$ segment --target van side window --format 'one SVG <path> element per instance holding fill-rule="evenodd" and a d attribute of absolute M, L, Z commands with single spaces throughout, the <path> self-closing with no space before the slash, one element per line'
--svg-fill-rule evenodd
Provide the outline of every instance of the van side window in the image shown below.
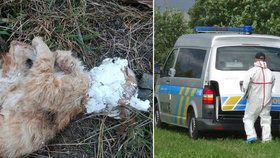
<path fill-rule="evenodd" d="M 203 65 L 206 53 L 206 50 L 199 49 L 181 48 L 178 55 L 177 60 L 175 67 L 176 72 L 175 77 L 183 77 L 196 78 L 200 78 L 202 73 Z"/>
<path fill-rule="evenodd" d="M 216 69 L 226 71 L 239 71 L 241 70 L 246 71 L 252 67 L 254 62 L 254 57 L 257 52 L 261 52 L 265 53 L 266 57 L 266 59 L 269 69 L 273 71 L 280 71 L 280 48 L 269 47 L 257 46 L 228 46 L 224 47 L 221 47 L 217 48 Z"/>
<path fill-rule="evenodd" d="M 162 77 L 167 76 L 168 76 L 168 75 L 170 68 L 172 68 L 173 67 L 176 55 L 176 52 L 179 50 L 176 49 L 172 51 L 169 56 L 166 62 L 165 63 L 162 74 L 161 75 Z"/>

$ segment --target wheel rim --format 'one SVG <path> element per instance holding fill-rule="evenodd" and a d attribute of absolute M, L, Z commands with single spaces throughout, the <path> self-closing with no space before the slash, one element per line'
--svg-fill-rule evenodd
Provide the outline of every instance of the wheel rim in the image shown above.
<path fill-rule="evenodd" d="M 195 118 L 192 118 L 190 122 L 190 136 L 193 137 L 193 133 L 195 126 Z"/>
<path fill-rule="evenodd" d="M 157 110 L 155 110 L 155 120 L 154 118 L 155 122 L 155 126 L 159 125 L 158 124 L 159 118 L 159 111 Z"/>

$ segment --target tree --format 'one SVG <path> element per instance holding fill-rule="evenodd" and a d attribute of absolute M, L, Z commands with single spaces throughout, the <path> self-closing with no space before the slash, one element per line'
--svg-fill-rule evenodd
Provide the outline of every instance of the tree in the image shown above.
<path fill-rule="evenodd" d="M 254 33 L 276 35 L 280 35 L 280 14 L 279 7 L 280 9 L 280 4 L 278 0 L 241 0 L 243 1 L 235 0 L 196 0 L 196 2 L 192 8 L 188 12 L 191 18 L 189 25 L 190 27 L 199 26 L 197 25 L 206 26 L 224 26 L 241 27 L 245 25 L 252 25 Z"/>
<path fill-rule="evenodd" d="M 173 47 L 178 37 L 189 32 L 187 24 L 184 19 L 184 13 L 178 11 L 172 10 L 166 10 L 162 13 L 157 9 L 155 12 L 155 24 L 154 28 L 155 40 L 155 62 L 161 65 L 163 64 L 167 55 Z"/>

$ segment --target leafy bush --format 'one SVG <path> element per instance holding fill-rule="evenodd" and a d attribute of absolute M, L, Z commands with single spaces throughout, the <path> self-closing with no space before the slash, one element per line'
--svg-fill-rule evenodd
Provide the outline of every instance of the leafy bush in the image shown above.
<path fill-rule="evenodd" d="M 155 23 L 154 27 L 155 41 L 154 39 L 155 45 L 155 63 L 157 63 L 161 65 L 163 64 L 167 55 L 170 51 L 174 45 L 178 37 L 182 35 L 183 34 L 190 32 L 190 28 L 189 30 L 186 21 L 185 23 L 184 17 L 184 13 L 179 11 L 173 10 L 166 10 L 162 13 L 157 9 L 155 12 Z"/>
<path fill-rule="evenodd" d="M 189 25 L 191 27 L 199 25 L 206 26 L 226 26 L 241 27 L 245 25 L 252 25 L 254 33 L 265 34 L 280 35 L 280 14 L 279 9 L 280 5 L 279 1 L 269 0 L 271 1 L 257 0 L 245 0 L 241 1 L 229 0 L 218 0 L 220 1 L 212 0 L 197 0 L 194 5 L 188 12 L 191 18 Z"/>

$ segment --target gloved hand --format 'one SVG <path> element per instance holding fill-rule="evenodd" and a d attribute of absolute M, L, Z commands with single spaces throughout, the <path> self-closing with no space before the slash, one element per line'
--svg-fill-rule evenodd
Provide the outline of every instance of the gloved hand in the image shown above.
<path fill-rule="evenodd" d="M 243 81 L 241 81 L 239 82 L 240 88 L 240 90 L 243 91 Z"/>

